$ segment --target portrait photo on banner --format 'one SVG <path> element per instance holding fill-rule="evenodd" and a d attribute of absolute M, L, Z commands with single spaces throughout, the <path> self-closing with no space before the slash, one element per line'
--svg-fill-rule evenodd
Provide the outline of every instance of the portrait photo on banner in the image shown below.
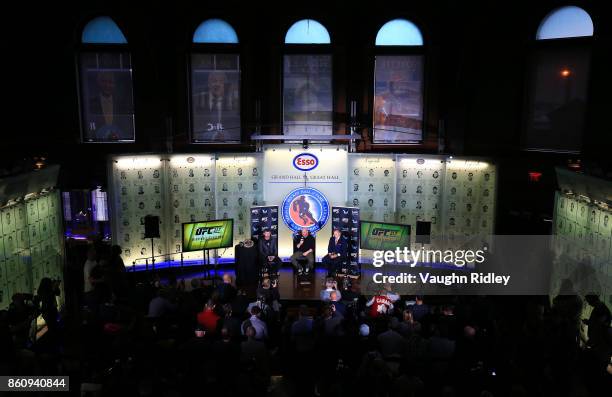
<path fill-rule="evenodd" d="M 96 53 L 83 53 L 80 58 L 81 84 L 82 130 L 84 142 L 131 142 L 135 141 L 134 108 L 132 86 L 132 67 L 129 53 Z"/>
<path fill-rule="evenodd" d="M 207 142 L 232 142 L 236 143 L 240 141 L 240 60 L 238 54 L 193 54 L 191 60 L 192 76 L 191 87 L 192 141 L 196 143 Z"/>
<path fill-rule="evenodd" d="M 422 141 L 423 121 L 423 85 L 422 56 L 418 55 L 408 56 L 377 56 L 375 63 L 374 112 L 374 143 L 413 143 Z"/>

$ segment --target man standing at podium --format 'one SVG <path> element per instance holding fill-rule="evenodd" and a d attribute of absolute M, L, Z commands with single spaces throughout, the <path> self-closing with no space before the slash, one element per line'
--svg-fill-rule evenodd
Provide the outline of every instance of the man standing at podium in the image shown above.
<path fill-rule="evenodd" d="M 302 228 L 300 233 L 295 242 L 295 251 L 291 257 L 292 264 L 297 271 L 298 275 L 307 274 L 314 268 L 314 250 L 315 242 L 314 238 L 310 233 L 308 228 Z M 307 262 L 303 269 L 298 260 L 305 258 Z"/>
<path fill-rule="evenodd" d="M 328 254 L 323 257 L 322 262 L 328 270 L 328 274 L 333 275 L 338 269 L 338 268 L 347 257 L 348 247 L 346 240 L 342 236 L 342 232 L 338 229 L 334 229 L 333 234 L 329 241 L 328 248 Z"/>

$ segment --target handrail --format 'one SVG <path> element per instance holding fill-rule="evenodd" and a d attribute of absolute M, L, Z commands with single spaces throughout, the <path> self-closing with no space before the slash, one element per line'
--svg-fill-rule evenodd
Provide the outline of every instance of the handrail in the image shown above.
<path fill-rule="evenodd" d="M 131 263 L 136 264 L 137 261 L 151 259 L 151 258 L 155 258 L 169 256 L 181 254 L 183 253 L 166 253 L 168 254 L 163 254 L 152 256 L 143 257 L 134 259 Z"/>
<path fill-rule="evenodd" d="M 146 270 L 148 270 L 149 264 L 149 260 L 153 259 L 151 262 L 151 266 L 153 270 L 155 267 L 155 258 L 165 257 L 166 258 L 172 257 L 176 255 L 180 255 L 180 265 L 182 268 L 183 264 L 183 252 L 179 252 L 181 253 L 169 253 L 158 255 L 143 257 L 134 259 L 132 262 L 133 271 L 136 271 L 136 265 L 144 260 L 145 264 Z"/>

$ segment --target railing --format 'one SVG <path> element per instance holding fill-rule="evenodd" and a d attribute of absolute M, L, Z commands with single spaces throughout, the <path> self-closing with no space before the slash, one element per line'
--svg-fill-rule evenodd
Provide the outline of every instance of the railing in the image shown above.
<path fill-rule="evenodd" d="M 133 266 L 132 267 L 133 271 L 136 271 L 136 266 L 144 262 L 145 270 L 149 270 L 149 265 L 151 266 L 151 270 L 155 270 L 155 262 L 167 262 L 169 259 L 171 263 L 174 261 L 176 256 L 180 254 L 180 267 L 183 267 L 184 263 L 184 259 L 183 252 L 179 253 L 163 254 L 159 255 L 139 258 L 134 259 L 132 262 Z M 165 258 L 165 260 L 158 261 L 154 260 L 157 258 Z"/>
<path fill-rule="evenodd" d="M 176 253 L 164 254 L 153 256 L 137 258 L 132 261 L 132 272 L 136 272 L 137 265 L 145 264 L 145 271 L 151 270 L 155 270 L 156 263 L 162 263 L 166 262 L 169 263 L 168 268 L 176 267 L 181 269 L 185 266 L 185 262 L 198 262 L 204 267 L 205 277 L 209 278 L 214 277 L 220 258 L 215 256 L 211 261 L 210 251 L 205 251 L 201 259 L 184 259 L 184 252 Z M 179 262 L 179 266 L 172 266 L 172 262 Z M 157 258 L 165 258 L 161 260 L 154 260 Z"/>

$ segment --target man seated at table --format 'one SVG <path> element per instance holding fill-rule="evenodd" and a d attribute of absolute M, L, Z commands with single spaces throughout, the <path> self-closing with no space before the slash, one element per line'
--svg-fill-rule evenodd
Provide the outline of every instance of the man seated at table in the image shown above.
<path fill-rule="evenodd" d="M 267 229 L 263 231 L 263 237 L 259 238 L 258 248 L 261 262 L 263 267 L 267 267 L 270 274 L 274 274 L 278 273 L 279 268 L 282 262 L 278 256 L 278 245 L 276 239 L 271 236 L 271 231 Z"/>
<path fill-rule="evenodd" d="M 348 245 L 346 240 L 339 229 L 334 229 L 333 234 L 329 241 L 328 248 L 328 254 L 323 257 L 322 262 L 326 267 L 328 271 L 328 274 L 332 275 L 338 271 L 339 267 L 342 263 L 346 259 L 348 250 Z"/>
<path fill-rule="evenodd" d="M 300 233 L 295 240 L 296 244 L 295 243 L 296 250 L 290 258 L 293 266 L 300 275 L 304 274 L 308 275 L 314 266 L 314 251 L 315 241 L 313 236 L 311 236 L 308 228 L 302 228 Z M 305 265 L 298 260 L 305 259 L 306 261 Z"/>

